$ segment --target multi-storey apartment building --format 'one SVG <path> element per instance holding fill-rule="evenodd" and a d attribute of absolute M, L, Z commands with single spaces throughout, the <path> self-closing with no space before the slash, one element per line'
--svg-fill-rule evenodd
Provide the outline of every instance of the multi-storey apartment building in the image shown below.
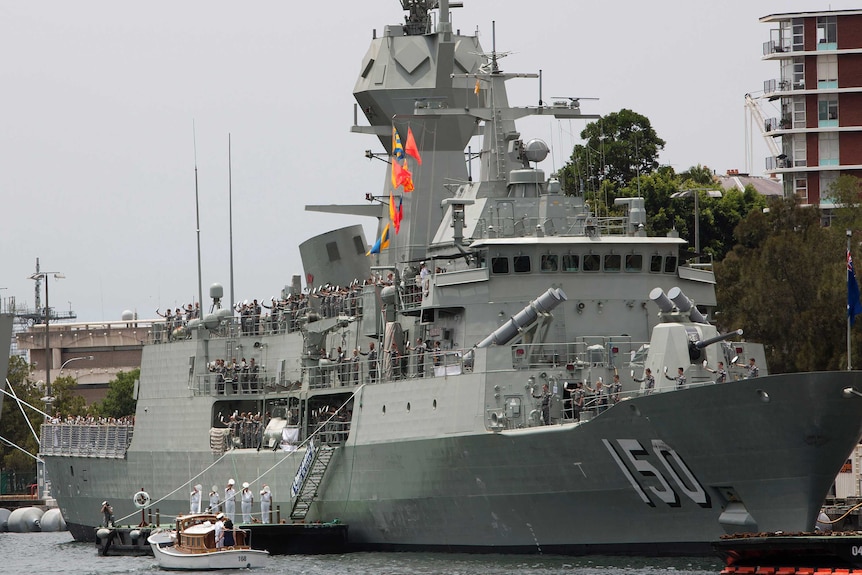
<path fill-rule="evenodd" d="M 761 22 L 777 25 L 770 33 L 770 40 L 763 44 L 763 59 L 776 61 L 780 66 L 779 78 L 764 81 L 764 97 L 773 102 L 780 101 L 780 117 L 766 118 L 764 127 L 779 143 L 776 149 L 779 153 L 767 158 L 766 171 L 782 175 L 785 195 L 796 194 L 806 203 L 829 207 L 828 187 L 842 174 L 862 176 L 862 10 L 842 10 L 775 14 L 763 17 Z"/>

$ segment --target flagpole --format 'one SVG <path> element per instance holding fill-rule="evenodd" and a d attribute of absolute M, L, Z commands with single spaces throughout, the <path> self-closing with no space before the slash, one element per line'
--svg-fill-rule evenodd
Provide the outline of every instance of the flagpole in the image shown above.
<path fill-rule="evenodd" d="M 854 311 L 850 309 L 850 305 L 848 302 L 847 327 L 847 370 L 852 371 L 851 352 L 851 318 Z M 850 247 L 852 232 L 850 229 L 846 230 L 847 244 L 847 258 L 850 254 Z"/>

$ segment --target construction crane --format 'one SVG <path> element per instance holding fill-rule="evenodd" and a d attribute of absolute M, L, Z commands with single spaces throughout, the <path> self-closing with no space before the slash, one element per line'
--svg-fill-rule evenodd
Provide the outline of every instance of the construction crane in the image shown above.
<path fill-rule="evenodd" d="M 745 94 L 745 105 L 748 112 L 748 117 L 758 125 L 761 133 L 772 156 L 778 158 L 784 154 L 776 143 L 774 134 L 767 129 L 766 122 L 759 104 L 757 100 L 749 94 Z M 749 148 L 751 137 L 751 127 L 748 121 L 746 127 L 747 134 L 746 143 L 746 147 Z M 746 160 L 751 162 L 751 150 L 747 148 L 746 153 Z"/>

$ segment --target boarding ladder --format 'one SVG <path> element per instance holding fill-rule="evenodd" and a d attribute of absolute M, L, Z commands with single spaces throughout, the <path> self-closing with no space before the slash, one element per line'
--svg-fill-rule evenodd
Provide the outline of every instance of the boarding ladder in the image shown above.
<path fill-rule="evenodd" d="M 302 484 L 301 488 L 294 501 L 290 516 L 292 520 L 304 520 L 312 503 L 316 499 L 319 487 L 334 453 L 335 453 L 336 447 L 324 444 L 317 447 L 312 464 Z"/>

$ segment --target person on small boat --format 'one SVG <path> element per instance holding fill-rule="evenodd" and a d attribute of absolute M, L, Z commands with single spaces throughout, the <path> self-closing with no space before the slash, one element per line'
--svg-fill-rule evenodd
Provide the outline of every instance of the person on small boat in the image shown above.
<path fill-rule="evenodd" d="M 223 542 L 223 547 L 233 547 L 235 544 L 235 539 L 234 526 L 233 521 L 229 518 L 227 518 L 224 523 Z"/>
<path fill-rule="evenodd" d="M 215 529 L 215 536 L 216 548 L 219 549 L 224 547 L 225 525 L 224 520 L 225 516 L 224 513 L 218 513 L 216 517 L 216 521 L 214 525 Z"/>

